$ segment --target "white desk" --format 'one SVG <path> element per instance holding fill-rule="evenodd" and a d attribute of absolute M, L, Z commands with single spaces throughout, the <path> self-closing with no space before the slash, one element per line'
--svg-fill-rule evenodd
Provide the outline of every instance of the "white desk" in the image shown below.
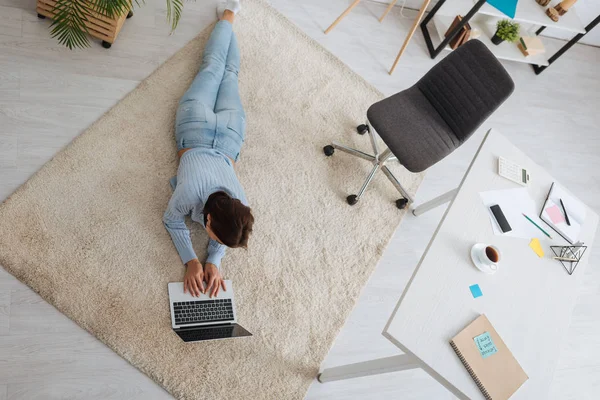
<path fill-rule="evenodd" d="M 580 239 L 589 247 L 571 277 L 559 262 L 551 259 L 550 245 L 569 245 L 566 241 L 548 227 L 552 240 L 540 233 L 539 238 L 546 254 L 544 258 L 539 258 L 528 246 L 528 240 L 494 235 L 488 213 L 480 199 L 479 192 L 490 190 L 516 188 L 520 186 L 497 175 L 497 157 L 502 156 L 523 166 L 530 172 L 531 180 L 528 191 L 540 210 L 553 181 L 552 177 L 533 162 L 499 133 L 492 130 L 488 132 L 457 190 L 450 192 L 451 202 L 382 334 L 406 354 L 366 362 L 326 369 L 318 377 L 323 382 L 414 368 L 422 368 L 460 399 L 484 399 L 481 393 L 449 345 L 449 340 L 480 314 L 486 315 L 530 378 L 514 395 L 514 399 L 546 399 L 559 356 L 560 348 L 569 326 L 579 283 L 583 279 L 598 223 L 598 215 L 588 208 Z M 470 249 L 476 241 L 496 245 L 503 253 L 498 273 L 488 276 L 475 268 L 470 259 Z M 468 287 L 478 283 L 483 293 L 483 297 L 473 298 Z"/>

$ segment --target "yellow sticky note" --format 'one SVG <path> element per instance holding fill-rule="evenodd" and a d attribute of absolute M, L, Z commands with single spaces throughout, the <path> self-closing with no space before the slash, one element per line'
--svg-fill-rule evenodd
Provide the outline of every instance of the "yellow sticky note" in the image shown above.
<path fill-rule="evenodd" d="M 529 246 L 541 259 L 544 255 L 544 251 L 543 250 L 540 242 L 539 239 L 535 238 L 530 241 Z"/>

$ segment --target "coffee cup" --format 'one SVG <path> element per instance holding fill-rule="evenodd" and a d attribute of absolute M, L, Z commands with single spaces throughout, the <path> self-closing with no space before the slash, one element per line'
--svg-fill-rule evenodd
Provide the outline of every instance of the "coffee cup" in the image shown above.
<path fill-rule="evenodd" d="M 498 268 L 498 265 L 501 259 L 501 254 L 499 249 L 495 246 L 486 244 L 479 243 L 474 245 L 472 251 L 473 260 L 478 269 L 489 274 L 492 274 L 496 272 Z"/>

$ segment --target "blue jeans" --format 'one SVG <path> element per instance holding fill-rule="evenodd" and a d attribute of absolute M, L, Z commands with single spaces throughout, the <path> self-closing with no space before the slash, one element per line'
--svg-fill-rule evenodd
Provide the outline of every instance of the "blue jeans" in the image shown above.
<path fill-rule="evenodd" d="M 176 119 L 176 134 L 177 150 L 200 147 L 214 149 L 237 161 L 245 138 L 245 115 L 238 90 L 238 76 L 240 61 L 240 55 L 236 38 L 232 29 L 232 24 L 223 20 L 217 23 L 206 45 L 200 70 L 187 91 L 179 102 Z"/>

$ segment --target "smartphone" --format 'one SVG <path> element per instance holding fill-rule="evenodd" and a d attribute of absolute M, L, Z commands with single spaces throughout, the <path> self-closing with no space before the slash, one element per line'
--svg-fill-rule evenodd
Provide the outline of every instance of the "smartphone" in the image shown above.
<path fill-rule="evenodd" d="M 501 209 L 499 205 L 494 205 L 490 207 L 490 209 L 495 218 L 498 225 L 504 234 L 505 233 L 511 231 L 512 229 Z"/>

